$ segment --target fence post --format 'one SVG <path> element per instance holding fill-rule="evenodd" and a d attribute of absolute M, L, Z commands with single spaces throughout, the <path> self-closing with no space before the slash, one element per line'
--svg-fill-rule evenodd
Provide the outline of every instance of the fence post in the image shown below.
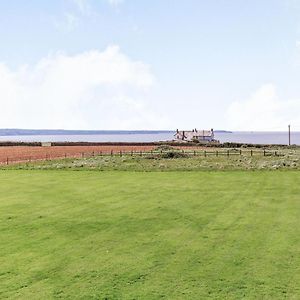
<path fill-rule="evenodd" d="M 204 150 L 204 157 L 206 157 L 206 150 Z"/>
<path fill-rule="evenodd" d="M 133 150 L 131 150 L 131 156 L 133 156 Z"/>
<path fill-rule="evenodd" d="M 251 148 L 250 154 L 252 158 L 253 155 L 253 150 Z"/>
<path fill-rule="evenodd" d="M 216 149 L 216 156 L 218 156 L 218 151 Z"/>
<path fill-rule="evenodd" d="M 142 151 L 140 151 L 140 156 L 142 156 Z"/>
<path fill-rule="evenodd" d="M 227 152 L 227 156 L 229 159 L 229 154 L 230 154 L 228 149 Z"/>
<path fill-rule="evenodd" d="M 111 150 L 111 156 L 113 156 L 113 150 Z"/>
<path fill-rule="evenodd" d="M 263 154 L 265 157 L 266 153 L 265 149 L 264 148 Z"/>
<path fill-rule="evenodd" d="M 84 158 L 84 152 L 82 152 L 82 158 Z"/>
<path fill-rule="evenodd" d="M 240 148 L 240 155 L 242 155 L 242 150 Z"/>
<path fill-rule="evenodd" d="M 196 151 L 194 149 L 194 156 L 196 156 Z"/>
<path fill-rule="evenodd" d="M 9 158 L 7 157 L 6 162 L 7 166 L 9 163 Z"/>
<path fill-rule="evenodd" d="M 122 151 L 120 149 L 120 157 L 122 157 Z"/>
<path fill-rule="evenodd" d="M 65 152 L 65 158 L 67 158 L 67 154 Z"/>

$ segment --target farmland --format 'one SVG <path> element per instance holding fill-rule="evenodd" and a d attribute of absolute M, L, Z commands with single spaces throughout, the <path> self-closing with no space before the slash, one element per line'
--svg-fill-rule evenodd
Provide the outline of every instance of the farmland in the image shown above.
<path fill-rule="evenodd" d="M 255 156 L 258 154 L 262 155 L 263 150 L 272 155 L 281 153 L 285 155 L 300 155 L 299 147 L 289 149 L 284 147 L 274 146 L 256 148 L 254 147 L 239 149 L 233 147 L 227 148 L 214 145 L 207 147 L 199 145 L 177 144 L 169 145 L 150 143 L 116 143 L 88 144 L 79 145 L 82 143 L 63 143 L 60 145 L 56 145 L 48 147 L 26 145 L 20 146 L 21 145 L 8 146 L 0 145 L 0 164 L 12 164 L 26 162 L 31 162 L 45 160 L 72 158 L 84 158 L 105 155 L 118 156 L 124 154 L 146 155 L 154 152 L 159 153 L 169 151 L 181 151 L 192 154 L 196 154 L 197 156 L 206 154 L 216 154 L 221 156 L 225 154 L 234 154 L 241 153 L 250 155 L 250 151 Z"/>
<path fill-rule="evenodd" d="M 115 146 L 109 145 L 105 146 L 101 145 L 102 146 L 55 146 L 51 147 L 31 146 L 8 146 L 0 147 L 0 163 L 6 163 L 7 159 L 11 163 L 17 162 L 30 161 L 42 160 L 49 159 L 71 157 L 81 157 L 83 154 L 90 155 L 94 153 L 98 154 L 99 153 L 107 154 L 113 152 L 117 153 L 120 151 L 126 152 L 135 151 L 149 151 L 155 147 L 153 146 L 141 146 L 125 145 Z"/>
<path fill-rule="evenodd" d="M 80 152 L 76 157 L 71 157 L 56 159 L 50 159 L 38 161 L 31 160 L 19 163 L 14 163 L 10 161 L 8 166 L 4 162 L 0 168 L 5 169 L 49 169 L 88 170 L 95 170 L 108 171 L 112 170 L 133 171 L 191 171 L 214 170 L 300 170 L 300 153 L 299 148 L 291 149 L 285 149 L 281 148 L 277 149 L 247 149 L 224 148 L 220 149 L 216 148 L 203 148 L 199 147 L 195 148 L 187 147 L 181 149 L 180 147 L 173 147 L 167 148 L 163 147 L 151 148 L 143 152 L 141 147 L 134 150 L 126 149 L 117 151 L 115 147 L 112 156 L 109 148 L 107 152 L 92 152 L 92 148 L 82 156 Z M 56 147 L 48 147 L 51 149 Z"/>
<path fill-rule="evenodd" d="M 300 263 L 300 227 L 299 214 L 300 174 L 296 171 L 263 171 L 157 172 L 85 171 L 79 172 L 60 170 L 1 170 L 0 175 L 0 266 L 0 299 L 7 299 L 160 299 L 299 299 Z"/>

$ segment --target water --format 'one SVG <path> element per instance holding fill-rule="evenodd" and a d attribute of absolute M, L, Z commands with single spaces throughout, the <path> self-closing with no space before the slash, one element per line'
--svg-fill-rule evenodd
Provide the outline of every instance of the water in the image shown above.
<path fill-rule="evenodd" d="M 215 136 L 216 139 L 220 140 L 220 142 L 235 142 L 239 143 L 260 144 L 283 144 L 288 145 L 288 132 L 235 132 L 231 133 L 223 132 L 221 133 L 216 133 Z M 291 132 L 291 144 L 295 144 L 300 145 L 300 132 Z"/>
<path fill-rule="evenodd" d="M 155 133 L 153 131 L 149 133 L 145 132 L 141 133 L 133 132 L 129 133 L 129 132 L 124 133 L 120 132 L 112 134 L 111 133 L 107 134 L 103 133 L 99 134 L 55 135 L 22 135 L 0 136 L 0 141 L 44 142 L 147 142 L 168 141 L 173 139 L 173 134 L 176 132 L 159 132 Z M 215 132 L 215 138 L 221 142 L 253 143 L 254 144 L 288 144 L 288 132 L 235 132 L 231 133 L 227 132 Z M 294 144 L 300 145 L 300 132 L 292 132 L 291 137 L 291 143 Z"/>
<path fill-rule="evenodd" d="M 0 136 L 0 141 L 12 141 L 35 142 L 146 142 L 165 141 L 173 139 L 173 133 L 159 133 L 155 134 L 151 133 L 136 134 L 126 134 L 99 134 L 77 135 L 33 135 L 27 136 L 28 135 L 17 136 Z"/>

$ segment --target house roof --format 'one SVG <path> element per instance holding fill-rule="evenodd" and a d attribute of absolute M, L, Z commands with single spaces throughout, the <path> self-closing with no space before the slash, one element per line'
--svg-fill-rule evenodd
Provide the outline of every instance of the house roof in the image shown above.
<path fill-rule="evenodd" d="M 183 133 L 185 138 L 190 139 L 200 137 L 211 137 L 213 136 L 213 132 L 209 130 L 199 130 L 195 131 L 195 130 L 193 131 L 179 131 L 174 134 L 174 136 L 178 134 L 181 136 L 183 136 Z"/>

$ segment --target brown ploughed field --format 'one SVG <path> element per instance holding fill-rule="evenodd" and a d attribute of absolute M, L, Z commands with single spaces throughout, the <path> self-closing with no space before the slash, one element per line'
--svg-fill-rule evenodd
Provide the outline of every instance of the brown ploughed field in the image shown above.
<path fill-rule="evenodd" d="M 121 151 L 130 153 L 131 151 L 138 152 L 145 152 L 150 151 L 156 148 L 156 146 L 135 146 L 126 145 L 122 146 L 108 145 L 106 146 L 102 145 L 100 146 L 53 146 L 49 147 L 27 146 L 8 146 L 0 147 L 0 164 L 7 163 L 13 163 L 25 161 L 29 161 L 51 159 L 70 157 L 78 157 L 95 155 L 104 154 L 110 154 L 112 150 L 114 155 Z"/>

